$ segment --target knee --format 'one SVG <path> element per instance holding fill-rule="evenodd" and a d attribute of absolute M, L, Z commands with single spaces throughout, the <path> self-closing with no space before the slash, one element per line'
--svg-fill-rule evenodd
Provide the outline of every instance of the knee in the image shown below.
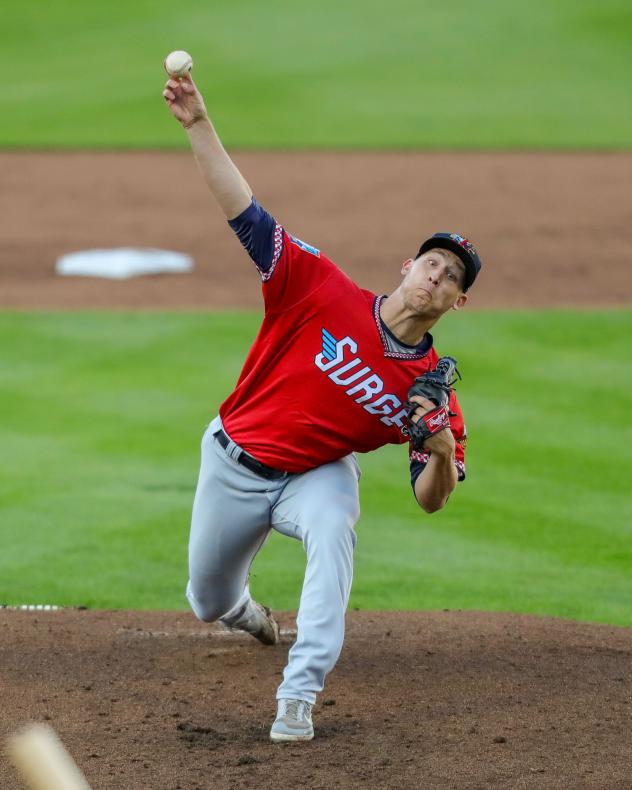
<path fill-rule="evenodd" d="M 214 622 L 231 609 L 234 603 L 229 601 L 226 595 L 220 593 L 216 595 L 215 591 L 203 590 L 194 589 L 190 581 L 186 590 L 186 596 L 193 612 L 198 619 L 205 622 L 210 623 Z"/>

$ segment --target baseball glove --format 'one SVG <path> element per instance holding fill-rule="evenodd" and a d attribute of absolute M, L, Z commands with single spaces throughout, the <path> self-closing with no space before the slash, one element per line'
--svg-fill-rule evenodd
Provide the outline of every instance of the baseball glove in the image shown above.
<path fill-rule="evenodd" d="M 460 375 L 456 367 L 456 359 L 446 356 L 439 360 L 435 369 L 416 378 L 408 393 L 408 401 L 406 405 L 408 420 L 408 431 L 414 449 L 420 450 L 428 438 L 449 426 L 449 416 L 448 403 L 453 384 Z M 421 396 L 433 402 L 436 407 L 426 413 L 415 423 L 411 419 L 420 405 L 411 401 L 412 396 Z"/>

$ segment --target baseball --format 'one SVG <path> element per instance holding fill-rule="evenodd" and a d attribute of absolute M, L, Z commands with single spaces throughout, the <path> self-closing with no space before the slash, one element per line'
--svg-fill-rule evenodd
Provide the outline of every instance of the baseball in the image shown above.
<path fill-rule="evenodd" d="M 166 71 L 171 77 L 182 78 L 191 71 L 193 63 L 191 56 L 185 51 L 173 51 L 164 59 L 164 67 Z"/>

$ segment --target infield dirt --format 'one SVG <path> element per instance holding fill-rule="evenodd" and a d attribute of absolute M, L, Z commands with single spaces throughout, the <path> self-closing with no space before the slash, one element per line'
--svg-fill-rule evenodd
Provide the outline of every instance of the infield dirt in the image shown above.
<path fill-rule="evenodd" d="M 276 689 L 292 638 L 293 619 L 285 614 L 280 621 L 286 633 L 278 647 L 265 648 L 250 637 L 206 625 L 183 613 L 66 611 L 39 613 L 1 612 L 2 738 L 27 719 L 45 720 L 55 727 L 94 788 L 174 790 L 251 788 L 630 788 L 632 750 L 630 745 L 632 630 L 526 616 L 455 612 L 373 613 L 351 611 L 343 654 L 314 712 L 316 740 L 304 745 L 272 745 L 268 739 Z M 15 787 L 13 771 L 3 763 L 0 772 L 3 787 Z"/>
<path fill-rule="evenodd" d="M 235 157 L 261 202 L 293 234 L 323 250 L 362 286 L 384 294 L 397 286 L 401 262 L 416 253 L 423 239 L 439 230 L 453 230 L 469 237 L 478 246 L 485 267 L 471 295 L 472 308 L 560 305 L 608 306 L 630 303 L 632 231 L 629 190 L 632 179 L 632 154 L 605 154 L 241 153 Z M 97 307 L 168 308 L 261 307 L 256 274 L 207 190 L 189 153 L 0 153 L 0 214 L 4 228 L 0 237 L 0 307 L 92 308 Z M 192 254 L 197 265 L 194 274 L 147 277 L 122 282 L 54 276 L 56 257 L 80 249 L 129 245 L 173 249 Z"/>
<path fill-rule="evenodd" d="M 1 739 L 27 720 L 48 720 L 57 730 L 95 788 L 145 788 L 177 790 L 240 788 L 629 788 L 632 784 L 632 630 L 525 616 L 455 612 L 349 613 L 345 649 L 315 710 L 316 740 L 304 745 L 275 746 L 268 742 L 275 692 L 292 638 L 293 614 L 280 616 L 286 632 L 281 644 L 271 649 L 181 613 L 64 611 L 43 613 L 0 611 Z M 293 233 L 322 248 L 364 287 L 387 293 L 396 285 L 401 261 L 415 252 L 422 238 L 436 230 L 453 229 L 470 236 L 480 249 L 486 267 L 472 294 L 472 307 L 611 306 L 630 304 L 632 229 L 630 212 L 631 154 L 241 154 L 236 157 L 261 202 Z M 203 185 L 189 154 L 131 153 L 0 153 L 2 235 L 0 239 L 0 308 L 170 308 L 261 307 L 255 274 Z M 54 276 L 56 257 L 78 249 L 129 245 L 171 248 L 193 254 L 197 264 L 193 275 L 148 277 L 122 282 Z M 14 771 L 1 759 L 0 785 L 18 787 Z"/>

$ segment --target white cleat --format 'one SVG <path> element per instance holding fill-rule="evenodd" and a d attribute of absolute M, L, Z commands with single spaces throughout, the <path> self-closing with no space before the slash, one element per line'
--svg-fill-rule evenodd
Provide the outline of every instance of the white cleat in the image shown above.
<path fill-rule="evenodd" d="M 271 728 L 270 739 L 274 742 L 292 742 L 313 740 L 314 731 L 311 714 L 313 706 L 304 700 L 290 699 L 279 699 L 278 704 L 277 716 Z"/>
<path fill-rule="evenodd" d="M 248 603 L 245 613 L 239 619 L 229 624 L 225 623 L 228 627 L 246 632 L 254 637 L 263 644 L 270 645 L 278 644 L 279 638 L 279 627 L 269 608 L 265 607 L 253 600 Z"/>

